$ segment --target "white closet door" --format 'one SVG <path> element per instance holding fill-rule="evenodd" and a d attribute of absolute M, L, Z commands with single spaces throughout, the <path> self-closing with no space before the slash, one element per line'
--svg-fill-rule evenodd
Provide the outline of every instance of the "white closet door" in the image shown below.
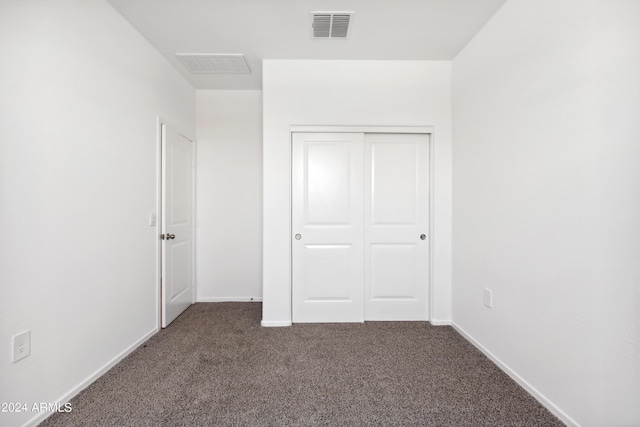
<path fill-rule="evenodd" d="M 292 259 L 293 270 L 292 307 L 292 318 L 294 322 L 362 322 L 364 318 L 364 294 L 363 157 L 364 135 L 360 133 L 341 134 L 337 133 L 294 133 L 292 144 Z"/>
<path fill-rule="evenodd" d="M 428 300 L 429 200 L 429 171 L 428 134 L 366 134 L 365 139 L 365 320 L 428 320 Z"/>

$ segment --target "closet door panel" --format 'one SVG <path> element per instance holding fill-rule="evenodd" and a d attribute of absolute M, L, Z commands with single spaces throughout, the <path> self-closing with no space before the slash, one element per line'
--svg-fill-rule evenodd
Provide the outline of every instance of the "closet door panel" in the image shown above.
<path fill-rule="evenodd" d="M 421 134 L 366 134 L 365 140 L 365 320 L 428 320 L 428 298 L 429 178 L 428 136 Z"/>
<path fill-rule="evenodd" d="M 360 133 L 337 134 L 294 133 L 292 144 L 292 272 L 293 278 L 292 301 L 292 318 L 294 322 L 362 322 L 364 318 L 364 290 L 363 155 L 364 135 Z"/>

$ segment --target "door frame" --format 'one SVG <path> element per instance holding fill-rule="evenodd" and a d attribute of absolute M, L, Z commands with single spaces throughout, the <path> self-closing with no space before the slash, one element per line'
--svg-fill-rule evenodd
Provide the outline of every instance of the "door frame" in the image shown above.
<path fill-rule="evenodd" d="M 164 125 L 172 128 L 193 143 L 192 156 L 192 184 L 191 204 L 192 220 L 191 243 L 192 258 L 191 262 L 192 292 L 192 301 L 195 302 L 197 293 L 196 282 L 196 209 L 197 204 L 196 197 L 196 177 L 197 141 L 195 137 L 161 116 L 157 116 L 156 121 L 156 220 L 155 230 L 156 269 L 156 279 L 155 283 L 156 291 L 156 330 L 160 331 L 162 326 L 162 241 L 160 237 L 162 233 L 162 224 L 163 190 L 162 183 L 163 179 L 162 156 L 162 126 Z"/>
<path fill-rule="evenodd" d="M 434 193 L 435 171 L 435 159 L 434 126 L 375 126 L 321 125 L 296 125 L 289 128 L 289 203 L 290 207 L 289 214 L 289 254 L 290 262 L 289 281 L 290 285 L 289 294 L 289 319 L 293 319 L 292 315 L 293 297 L 293 264 L 292 260 L 293 248 L 293 198 L 293 174 L 292 169 L 293 133 L 356 133 L 415 134 L 426 134 L 429 138 L 429 198 L 429 237 L 428 272 L 428 318 L 430 322 L 436 321 L 433 316 L 434 310 L 433 273 L 434 259 Z"/>

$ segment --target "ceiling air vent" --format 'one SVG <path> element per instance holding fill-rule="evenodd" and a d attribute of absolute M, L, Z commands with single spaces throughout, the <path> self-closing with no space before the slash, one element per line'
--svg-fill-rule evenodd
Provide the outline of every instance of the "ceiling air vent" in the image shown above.
<path fill-rule="evenodd" d="M 175 53 L 176 57 L 180 60 L 191 73 L 196 74 L 250 74 L 251 71 L 243 54 L 195 54 Z"/>
<path fill-rule="evenodd" d="M 316 12 L 310 12 L 311 16 L 311 20 L 312 38 L 325 38 L 323 39 L 338 38 L 345 39 L 349 37 L 353 19 L 354 12 L 332 12 L 318 11 Z"/>

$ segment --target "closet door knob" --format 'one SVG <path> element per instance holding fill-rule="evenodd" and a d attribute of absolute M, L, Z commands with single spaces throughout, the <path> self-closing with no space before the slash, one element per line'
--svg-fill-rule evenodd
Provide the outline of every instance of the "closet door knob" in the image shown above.
<path fill-rule="evenodd" d="M 426 235 L 425 234 L 421 234 L 420 237 L 421 240 L 425 240 L 426 239 Z"/>

